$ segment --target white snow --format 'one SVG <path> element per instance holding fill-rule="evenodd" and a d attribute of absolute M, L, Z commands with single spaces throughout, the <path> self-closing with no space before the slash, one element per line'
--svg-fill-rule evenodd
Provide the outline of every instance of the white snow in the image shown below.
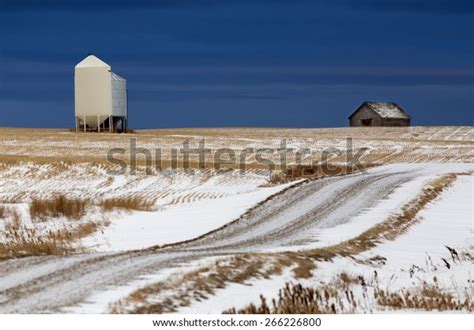
<path fill-rule="evenodd" d="M 94 235 L 83 240 L 83 245 L 93 248 L 99 251 L 113 251 L 143 248 L 177 242 L 195 238 L 212 230 L 216 229 L 237 218 L 252 206 L 292 184 L 285 184 L 272 187 L 254 188 L 254 191 L 223 197 L 218 199 L 200 200 L 183 204 L 173 204 L 164 206 L 157 211 L 149 212 L 136 212 L 124 215 L 117 219 L 113 219 L 111 225 Z M 231 194 L 231 190 L 220 187 L 222 191 Z"/>
<path fill-rule="evenodd" d="M 414 199 L 421 191 L 424 186 L 439 176 L 449 173 L 460 173 L 474 170 L 474 164 L 392 164 L 374 168 L 367 170 L 368 173 L 373 175 L 403 172 L 413 173 L 413 179 L 395 188 L 386 198 L 379 200 L 375 206 L 366 209 L 342 223 L 334 223 L 332 218 L 328 217 L 317 226 L 308 229 L 304 234 L 304 243 L 276 244 L 263 249 L 267 252 L 293 251 L 330 246 L 352 238 L 362 233 L 373 226 L 384 221 L 392 215 L 400 212 L 402 206 Z M 328 196 L 334 193 L 334 199 L 338 199 L 338 192 L 347 188 L 340 181 L 323 188 L 310 198 L 305 199 L 304 205 L 296 204 L 278 215 L 283 223 L 290 218 L 298 216 L 307 212 L 317 205 L 318 199 L 322 196 Z M 353 209 L 365 199 L 367 195 L 363 195 L 346 202 L 337 212 L 341 213 L 345 209 Z M 351 177 L 356 178 L 361 174 L 357 174 Z"/>
<path fill-rule="evenodd" d="M 357 275 L 361 275 L 365 278 L 373 278 L 375 269 L 377 271 L 378 283 L 382 287 L 393 290 L 419 285 L 422 280 L 432 284 L 435 275 L 440 287 L 462 296 L 463 290 L 471 290 L 468 280 L 474 278 L 474 272 L 472 266 L 472 261 L 453 261 L 445 245 L 456 249 L 458 253 L 465 251 L 473 252 L 473 224 L 474 220 L 473 205 L 474 196 L 473 192 L 474 176 L 460 175 L 452 187 L 442 193 L 441 198 L 436 201 L 420 212 L 418 216 L 419 222 L 410 228 L 408 232 L 400 236 L 393 241 L 385 241 L 374 248 L 358 256 L 356 260 L 368 260 L 379 255 L 386 258 L 385 265 L 370 265 L 361 263 L 349 258 L 337 258 L 330 262 L 320 262 L 314 276 L 320 281 L 327 282 L 336 275 L 342 272 Z M 445 258 L 450 263 L 451 269 L 447 268 L 441 258 Z"/>
<path fill-rule="evenodd" d="M 84 238 L 80 244 L 92 251 L 108 252 L 143 248 L 191 239 L 218 228 L 237 218 L 249 208 L 273 194 L 294 183 L 269 187 L 263 187 L 268 181 L 268 171 L 250 170 L 243 173 L 237 171 L 217 172 L 213 170 L 206 170 L 189 173 L 183 170 L 172 170 L 158 171 L 152 175 L 137 174 L 109 175 L 101 165 L 66 164 L 57 166 L 28 163 L 9 166 L 0 172 L 0 199 L 9 203 L 7 207 L 20 212 L 23 226 L 33 229 L 40 235 L 51 230 L 72 230 L 83 222 L 111 223 L 109 227 L 102 228 L 92 236 Z M 88 207 L 87 215 L 79 221 L 74 221 L 64 218 L 54 218 L 43 221 L 31 221 L 28 210 L 28 206 L 31 198 L 49 198 L 57 194 L 61 194 L 71 198 L 87 199 L 94 202 L 112 198 L 132 197 L 154 203 L 156 210 L 148 212 L 134 212 L 116 211 L 103 213 L 99 207 Z M 0 241 L 5 240 L 5 231 L 0 231 Z M 0 230 L 7 225 L 7 221 L 0 221 Z"/>
<path fill-rule="evenodd" d="M 388 198 L 382 200 L 375 206 L 365 210 L 358 215 L 352 218 L 349 222 L 333 227 L 314 230 L 310 235 L 314 236 L 315 241 L 309 245 L 301 246 L 302 249 L 315 248 L 334 245 L 354 237 L 362 233 L 371 227 L 387 219 L 390 214 L 398 212 L 402 206 L 414 198 L 421 190 L 424 186 L 433 176 L 428 175 L 419 177 L 404 184 L 392 192 Z"/>
<path fill-rule="evenodd" d="M 406 113 L 403 112 L 399 106 L 393 103 L 381 102 L 367 102 L 367 105 L 376 112 L 383 118 L 409 118 Z"/>
<path fill-rule="evenodd" d="M 473 252 L 474 216 L 473 210 L 474 190 L 474 175 L 460 175 L 453 185 L 442 193 L 441 197 L 420 212 L 417 217 L 420 221 L 411 227 L 408 232 L 391 241 L 383 241 L 376 247 L 355 257 L 355 259 L 338 257 L 329 262 L 318 262 L 311 279 L 303 280 L 295 280 L 288 268 L 281 276 L 275 276 L 270 279 L 260 279 L 249 281 L 246 285 L 233 283 L 218 291 L 210 298 L 180 309 L 178 313 L 219 313 L 231 307 L 240 308 L 252 303 L 259 303 L 261 294 L 269 301 L 277 296 L 279 289 L 283 288 L 286 282 L 299 282 L 309 287 L 331 282 L 341 271 L 355 276 L 361 275 L 366 279 L 374 279 L 374 271 L 376 271 L 378 285 L 391 291 L 418 286 L 424 281 L 431 284 L 435 275 L 441 288 L 461 297 L 472 289 L 470 282 L 474 277 L 474 272 L 471 261 L 461 261 L 453 262 L 445 245 L 455 248 L 459 253 L 466 251 Z M 382 207 L 386 206 L 393 210 L 402 205 L 404 200 L 416 195 L 427 177 L 410 182 L 399 188 L 387 199 L 366 213 L 369 217 L 382 216 L 386 214 Z M 327 244 L 332 239 L 337 243 L 345 237 L 351 238 L 358 232 L 349 225 L 342 225 L 334 228 L 340 230 L 341 237 L 329 236 L 329 231 L 325 231 Z M 386 258 L 385 264 L 376 264 L 360 263 L 377 256 Z M 376 311 L 369 298 L 365 303 L 373 306 L 359 306 L 366 309 L 358 312 Z M 354 225 L 364 225 L 362 215 L 356 217 Z M 451 265 L 450 269 L 446 268 L 441 258 L 445 258 Z M 355 289 L 354 294 L 361 295 L 362 291 Z"/>
<path fill-rule="evenodd" d="M 199 267 L 203 264 L 214 262 L 219 258 L 206 258 L 206 259 L 184 265 L 180 264 L 175 267 L 171 267 L 159 272 L 160 273 L 144 275 L 133 281 L 120 286 L 112 286 L 99 291 L 94 292 L 86 301 L 78 305 L 65 308 L 61 311 L 65 313 L 78 313 L 82 314 L 95 313 L 108 313 L 110 308 L 110 304 L 128 296 L 136 290 L 157 282 L 163 281 L 173 276 L 177 276 L 186 272 L 188 272 Z"/>
<path fill-rule="evenodd" d="M 93 255 L 80 255 L 78 256 L 73 256 L 67 260 L 60 258 L 56 257 L 48 261 L 44 261 L 40 264 L 36 264 L 35 258 L 28 260 L 28 264 L 26 268 L 15 269 L 11 272 L 7 274 L 2 275 L 0 283 L 0 291 L 2 291 L 17 285 L 20 285 L 36 277 L 46 275 L 55 270 L 60 266 L 65 267 L 72 265 L 80 261 L 93 257 Z M 4 265 L 8 266 L 8 260 Z M 1 302 L 1 296 L 0 299 Z"/>
<path fill-rule="evenodd" d="M 312 244 L 300 247 L 307 249 L 333 245 L 352 238 L 362 233 L 371 227 L 387 219 L 390 215 L 398 213 L 403 205 L 409 202 L 417 196 L 425 185 L 439 175 L 453 171 L 466 171 L 465 165 L 459 165 L 449 166 L 444 165 L 434 165 L 428 166 L 422 171 L 418 177 L 404 184 L 397 188 L 386 198 L 382 200 L 376 205 L 366 210 L 354 217 L 349 222 L 334 227 L 315 230 L 310 234 L 314 235 L 316 241 Z M 399 169 L 406 169 L 406 167 L 411 165 L 402 164 L 383 166 L 384 172 L 395 171 Z M 369 171 L 372 173 L 377 173 L 381 172 L 381 168 L 377 168 Z"/>
<path fill-rule="evenodd" d="M 447 269 L 440 258 L 445 258 L 453 264 L 446 245 L 456 249 L 459 251 L 473 249 L 473 225 L 474 219 L 473 206 L 474 196 L 473 192 L 474 176 L 458 176 L 457 180 L 452 187 L 442 194 L 441 198 L 419 213 L 418 218 L 422 220 L 414 226 L 404 235 L 393 241 L 388 241 L 365 254 L 369 258 L 376 255 L 381 255 L 387 258 L 387 264 L 383 267 L 386 272 L 398 272 L 401 277 L 406 274 L 406 270 L 412 265 L 417 265 L 421 268 L 426 268 L 428 255 L 438 267 L 437 278 L 442 277 L 447 281 L 451 275 L 461 283 L 466 283 L 467 278 L 473 278 L 472 264 L 467 263 L 455 272 Z M 428 281 L 432 279 L 433 274 L 421 272 L 418 276 L 424 276 Z"/>
<path fill-rule="evenodd" d="M 289 268 L 285 268 L 281 275 L 275 275 L 268 279 L 256 279 L 246 282 L 245 284 L 233 283 L 228 284 L 224 289 L 217 290 L 215 294 L 199 302 L 196 302 L 190 306 L 180 308 L 176 313 L 185 314 L 219 314 L 228 309 L 233 308 L 240 309 L 251 303 L 258 305 L 260 302 L 260 296 L 262 295 L 266 298 L 268 302 L 277 297 L 279 289 L 283 288 L 287 282 L 293 281 L 293 273 Z"/>

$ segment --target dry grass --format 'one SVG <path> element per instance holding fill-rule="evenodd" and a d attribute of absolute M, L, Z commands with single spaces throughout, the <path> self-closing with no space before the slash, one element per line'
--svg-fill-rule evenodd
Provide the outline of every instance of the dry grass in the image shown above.
<path fill-rule="evenodd" d="M 0 260 L 29 256 L 48 255 L 62 255 L 73 252 L 70 242 L 62 237 L 56 237 L 48 235 L 39 235 L 36 230 L 24 227 L 17 211 L 11 211 L 11 219 L 6 227 L 5 238 L 4 242 L 0 242 Z"/>
<path fill-rule="evenodd" d="M 77 220 L 83 217 L 86 213 L 87 207 L 94 204 L 89 200 L 74 198 L 69 198 L 63 195 L 59 194 L 49 199 L 41 199 L 33 198 L 30 203 L 29 212 L 32 220 L 40 221 L 44 221 L 50 218 L 64 217 L 70 219 Z M 149 211 L 153 210 L 154 202 L 137 197 L 120 197 L 118 198 L 111 198 L 100 201 L 94 205 L 100 206 L 102 210 L 106 212 L 119 209 L 145 211 Z"/>
<path fill-rule="evenodd" d="M 80 239 L 93 233 L 102 227 L 108 224 L 105 219 L 98 221 L 75 221 L 62 229 L 52 230 L 39 230 L 29 225 L 24 225 L 18 209 L 12 206 L 8 207 L 2 206 L 3 217 L 5 222 L 3 235 L 0 245 L 0 260 L 30 256 L 51 255 L 64 255 L 84 251 L 77 243 Z M 53 198 L 45 200 L 34 199 L 29 209 L 32 219 L 41 220 L 62 216 L 77 220 L 84 215 L 86 206 L 89 202 L 75 199 L 69 199 L 62 196 L 56 196 Z"/>
<path fill-rule="evenodd" d="M 297 266 L 291 270 L 293 273 L 295 278 L 301 278 L 305 279 L 313 277 L 312 276 L 312 272 L 316 267 L 316 266 L 313 260 L 299 256 L 295 254 L 290 253 L 286 255 L 290 256 L 290 260 L 295 261 L 295 262 Z"/>
<path fill-rule="evenodd" d="M 53 239 L 49 237 L 42 237 L 37 235 L 34 229 L 30 229 L 26 230 L 25 229 L 18 231 L 10 231 L 7 236 L 9 242 L 0 242 L 0 260 L 30 256 L 51 255 L 63 255 L 71 253 L 75 251 L 71 246 L 69 240 L 59 239 Z"/>
<path fill-rule="evenodd" d="M 328 176 L 332 176 L 343 175 L 361 171 L 365 168 L 372 167 L 375 165 L 366 164 L 358 166 L 354 165 L 344 165 L 328 163 L 323 164 L 311 165 L 304 165 L 290 166 L 285 174 L 287 178 L 296 179 L 304 177 L 317 178 Z"/>
<path fill-rule="evenodd" d="M 8 211 L 6 207 L 4 205 L 0 205 L 0 219 L 1 219 L 5 218 L 8 212 L 6 211 Z"/>
<path fill-rule="evenodd" d="M 287 283 L 285 287 L 279 291 L 278 300 L 273 300 L 271 305 L 269 305 L 264 297 L 260 295 L 261 301 L 259 305 L 250 304 L 243 308 L 238 310 L 234 308 L 224 311 L 225 314 L 325 314 L 334 312 L 333 311 L 334 304 L 330 303 L 328 298 L 326 300 L 324 294 L 312 288 L 303 287 L 301 284 L 291 285 Z"/>
<path fill-rule="evenodd" d="M 474 303 L 468 293 L 464 299 L 455 299 L 451 293 L 444 291 L 435 285 L 430 285 L 425 283 L 420 289 L 402 290 L 398 292 L 388 292 L 387 290 L 379 289 L 375 291 L 374 295 L 378 304 L 382 306 L 397 310 L 404 309 L 410 309 L 432 311 L 474 311 Z"/>
<path fill-rule="evenodd" d="M 191 300 L 195 300 L 199 301 L 211 294 L 217 289 L 225 287 L 225 283 L 230 282 L 241 283 L 248 279 L 260 275 L 263 264 L 263 258 L 251 258 L 249 255 L 233 256 L 228 262 L 218 261 L 214 266 L 208 267 L 202 267 L 192 272 L 186 273 L 181 276 L 174 276 L 172 280 L 161 282 L 145 287 L 134 292 L 126 299 L 122 299 L 110 307 L 113 313 L 121 312 L 125 309 L 130 313 L 144 314 L 155 313 L 175 312 L 178 307 L 189 305 Z M 168 292 L 169 297 L 163 301 L 155 303 L 147 301 L 149 297 L 154 296 Z"/>
<path fill-rule="evenodd" d="M 75 198 L 68 198 L 63 195 L 57 195 L 50 199 L 39 199 L 35 198 L 31 200 L 29 211 L 32 220 L 39 220 L 44 221 L 51 218 L 65 217 L 69 219 L 79 219 L 85 215 L 86 208 L 88 201 Z"/>
<path fill-rule="evenodd" d="M 19 228 L 21 225 L 21 218 L 19 212 L 15 209 L 14 209 L 10 211 L 11 219 L 10 225 L 14 228 Z"/>
<path fill-rule="evenodd" d="M 154 160 L 148 161 L 141 155 L 137 155 L 136 164 L 136 171 L 151 174 L 159 170 L 172 168 L 179 169 L 213 169 L 217 170 L 224 169 L 255 170 L 265 170 L 270 167 L 266 164 L 249 161 L 242 165 L 237 163 L 218 162 L 214 162 L 212 157 L 207 157 L 203 164 L 195 159 L 191 159 L 185 164 L 181 158 L 176 161 L 171 161 L 170 155 L 166 155 L 159 161 Z M 22 155 L 0 155 L 0 170 L 9 168 L 14 165 L 27 164 L 32 163 L 40 165 L 51 165 L 56 166 L 65 163 L 69 164 L 94 165 L 99 165 L 104 168 L 109 168 L 114 169 L 111 163 L 107 160 L 105 156 L 108 150 L 103 150 L 104 156 L 100 157 L 95 155 L 64 155 L 60 156 Z M 124 162 L 125 164 L 130 165 L 130 160 L 128 157 L 116 155 L 115 158 Z"/>
<path fill-rule="evenodd" d="M 9 211 L 10 217 L 9 221 L 5 226 L 4 241 L 0 242 L 0 260 L 30 256 L 53 255 L 65 255 L 84 251 L 76 242 L 82 238 L 91 234 L 107 224 L 105 220 L 97 222 L 90 222 L 80 223 L 69 229 L 57 230 L 51 230 L 40 234 L 36 229 L 23 226 L 19 213 L 15 210 Z"/>
<path fill-rule="evenodd" d="M 59 240 L 72 243 L 95 232 L 100 228 L 107 225 L 109 223 L 104 220 L 103 221 L 91 222 L 87 222 L 81 223 L 74 227 L 68 230 L 62 230 L 50 231 L 44 236 L 48 239 Z"/>
<path fill-rule="evenodd" d="M 345 165 L 330 163 L 323 163 L 325 164 L 307 165 L 292 165 L 284 169 L 273 171 L 270 180 L 270 184 L 280 184 L 304 178 L 314 179 L 333 176 L 345 175 L 362 171 L 380 165 L 375 163 L 367 163 L 356 165 Z"/>
<path fill-rule="evenodd" d="M 386 127 L 373 127 L 369 128 L 294 129 L 226 128 L 148 130 L 138 131 L 133 134 L 115 134 L 75 133 L 62 130 L 0 128 L 0 140 L 6 142 L 0 145 L 0 163 L 18 160 L 24 162 L 53 163 L 67 160 L 76 163 L 95 163 L 109 164 L 106 157 L 109 149 L 119 147 L 124 148 L 129 153 L 131 137 L 136 138 L 138 146 L 147 148 L 153 152 L 159 145 L 163 150 L 163 169 L 172 166 L 170 148 L 182 148 L 184 140 L 189 140 L 195 146 L 200 139 L 206 139 L 206 146 L 214 152 L 223 146 L 229 146 L 236 151 L 250 147 L 278 149 L 280 140 L 287 140 L 299 146 L 307 146 L 315 152 L 314 156 L 304 157 L 304 163 L 309 164 L 313 161 L 320 161 L 321 150 L 325 148 L 340 148 L 344 143 L 346 138 L 352 138 L 354 143 L 354 153 L 369 146 L 370 150 L 362 159 L 364 163 L 425 162 L 473 162 L 474 129 L 470 127 L 410 127 L 406 128 Z M 268 165 L 257 163 L 252 155 L 247 168 L 268 168 Z M 213 157 L 206 157 L 206 168 L 216 167 Z M 12 142 L 22 150 L 22 155 L 12 154 Z M 200 167 L 195 157 L 191 157 L 190 168 Z M 279 165 L 279 157 L 275 154 L 271 159 Z M 142 156 L 138 161 L 138 165 L 146 165 Z M 330 160 L 341 161 L 345 154 Z M 183 165 L 178 159 L 178 168 Z M 129 162 L 126 156 L 123 161 Z M 61 143 L 57 143 L 60 138 Z"/>
<path fill-rule="evenodd" d="M 445 140 L 456 141 L 452 138 L 458 137 L 458 142 L 466 142 L 471 141 L 474 133 L 472 126 L 458 127 L 452 127 L 446 126 L 440 127 L 421 126 L 417 127 L 349 127 L 327 128 L 238 128 L 190 128 L 137 130 L 138 136 L 148 136 L 163 137 L 174 136 L 178 134 L 181 136 L 200 136 L 208 138 L 247 139 L 279 139 L 283 138 L 306 139 L 314 137 L 318 139 L 333 139 L 343 137 L 352 137 L 356 139 L 387 140 L 410 141 L 416 140 L 425 141 L 447 141 Z M 459 128 L 463 131 L 458 134 L 450 135 Z M 441 129 L 445 130 L 442 135 L 438 133 Z M 438 135 L 438 139 L 433 139 L 434 134 Z"/>
<path fill-rule="evenodd" d="M 223 312 L 230 314 L 326 314 L 372 312 L 376 310 L 399 310 L 404 309 L 434 311 L 474 311 L 474 304 L 469 293 L 465 293 L 465 298 L 457 299 L 437 286 L 423 283 L 420 288 L 403 289 L 394 293 L 378 287 L 368 287 L 364 278 L 360 276 L 354 277 L 346 273 L 342 273 L 330 283 L 316 287 L 306 287 L 300 284 L 293 284 L 287 283 L 284 288 L 279 290 L 278 299 L 273 299 L 270 305 L 262 295 L 260 305 L 250 304 L 243 308 L 239 309 L 232 308 Z M 354 292 L 363 292 L 358 297 Z"/>
<path fill-rule="evenodd" d="M 32 222 L 45 221 L 56 218 L 63 217 L 74 221 L 63 229 L 43 231 L 39 231 L 31 226 L 26 227 L 22 223 L 21 217 L 17 209 L 12 207 L 8 208 L 3 205 L 0 206 L 0 215 L 5 221 L 3 240 L 0 244 L 0 259 L 19 257 L 45 255 L 63 255 L 83 251 L 77 243 L 82 238 L 95 232 L 100 228 L 108 225 L 108 221 L 103 218 L 99 221 L 86 219 L 81 220 L 85 215 L 88 208 L 93 206 L 101 207 L 103 211 L 110 211 L 118 208 L 130 210 L 152 210 L 153 203 L 134 198 L 125 198 L 109 199 L 95 204 L 91 201 L 86 199 L 70 198 L 59 194 L 49 199 L 33 198 L 28 209 Z"/>
<path fill-rule="evenodd" d="M 16 209 L 12 208 L 8 208 L 4 206 L 2 206 L 3 219 L 5 220 L 5 225 L 4 229 L 6 234 L 12 230 L 15 230 L 21 227 L 21 218 L 19 213 Z"/>
<path fill-rule="evenodd" d="M 222 289 L 229 283 L 237 283 L 244 284 L 249 280 L 255 278 L 268 278 L 272 276 L 281 274 L 284 268 L 296 265 L 295 275 L 307 278 L 309 271 L 314 268 L 314 263 L 310 260 L 289 254 L 277 255 L 261 255 L 245 254 L 243 255 L 236 255 L 230 258 L 218 261 L 213 265 L 200 268 L 194 271 L 183 274 L 181 276 L 173 275 L 171 279 L 153 284 L 137 290 L 126 298 L 119 301 L 110 306 L 111 313 L 136 313 L 140 314 L 176 312 L 177 308 L 190 305 L 192 301 L 199 301 L 206 299 L 218 289 Z M 166 296 L 164 300 L 160 301 L 154 298 L 161 295 Z"/>
<path fill-rule="evenodd" d="M 114 209 L 136 210 L 139 211 L 153 211 L 155 202 L 153 201 L 146 200 L 142 198 L 136 197 L 123 197 L 121 198 L 114 198 L 106 199 L 100 202 L 99 201 L 99 206 L 105 211 L 110 211 Z"/>
<path fill-rule="evenodd" d="M 346 273 L 341 273 L 330 282 L 317 288 L 313 287 L 306 287 L 300 284 L 287 283 L 283 289 L 279 290 L 278 298 L 272 300 L 270 306 L 262 295 L 260 305 L 251 304 L 239 310 L 232 308 L 223 312 L 230 314 L 323 314 L 343 312 L 354 312 L 359 303 L 351 290 L 351 286 L 358 285 L 365 287 L 365 282 L 363 278 L 359 277 L 354 277 Z"/>
<path fill-rule="evenodd" d="M 358 306 L 353 294 L 347 290 L 347 284 L 340 280 L 320 288 L 306 287 L 300 284 L 293 284 L 287 283 L 284 288 L 279 290 L 278 298 L 272 300 L 270 306 L 262 295 L 261 300 L 260 305 L 250 304 L 243 308 L 238 310 L 234 308 L 224 311 L 227 314 L 324 314 L 337 313 L 339 308 L 350 310 Z M 345 303 L 346 299 L 350 303 Z"/>

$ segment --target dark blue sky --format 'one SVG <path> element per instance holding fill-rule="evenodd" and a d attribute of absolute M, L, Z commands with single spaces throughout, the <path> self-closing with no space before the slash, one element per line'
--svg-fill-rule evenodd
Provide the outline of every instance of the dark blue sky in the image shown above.
<path fill-rule="evenodd" d="M 70 127 L 74 126 L 73 83 L 73 67 L 89 53 L 95 54 L 128 80 L 130 127 L 141 128 L 231 126 L 309 127 L 347 126 L 347 116 L 364 100 L 395 101 L 411 114 L 414 125 L 473 125 L 474 95 L 474 1 L 406 0 L 176 0 L 82 0 L 0 0 L 0 126 L 37 127 Z"/>

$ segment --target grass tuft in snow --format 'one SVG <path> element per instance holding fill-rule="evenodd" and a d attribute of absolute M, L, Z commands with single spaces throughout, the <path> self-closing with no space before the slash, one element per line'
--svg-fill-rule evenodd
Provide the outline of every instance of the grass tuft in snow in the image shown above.
<path fill-rule="evenodd" d="M 70 219 L 79 219 L 85 215 L 86 206 L 88 201 L 75 198 L 68 198 L 63 195 L 57 195 L 50 199 L 32 199 L 29 209 L 30 216 L 32 220 L 40 221 L 44 221 L 50 218 L 57 218 L 63 216 Z"/>
<path fill-rule="evenodd" d="M 474 311 L 474 304 L 470 293 L 465 292 L 464 297 L 456 299 L 452 294 L 443 290 L 436 284 L 428 284 L 423 282 L 420 287 L 410 288 L 392 292 L 387 289 L 381 289 L 378 284 L 372 285 L 361 276 L 355 276 L 342 272 L 329 283 L 315 287 L 307 287 L 300 284 L 288 283 L 280 290 L 277 298 L 268 303 L 264 296 L 260 296 L 260 304 L 250 304 L 240 309 L 232 308 L 223 312 L 227 314 L 321 314 L 354 313 L 380 311 L 406 310 L 447 311 Z"/>
<path fill-rule="evenodd" d="M 4 205 L 0 205 L 0 219 L 2 219 L 6 217 L 8 209 L 7 211 L 7 209 Z"/>
<path fill-rule="evenodd" d="M 23 221 L 20 213 L 17 208 L 3 206 L 2 210 L 4 223 L 4 231 L 0 239 L 0 260 L 30 256 L 53 255 L 64 255 L 79 252 L 83 252 L 83 248 L 78 244 L 76 244 L 78 240 L 97 231 L 100 228 L 107 225 L 107 221 L 103 219 L 100 221 L 74 221 L 72 226 L 57 229 L 41 230 L 40 228 L 32 227 L 30 221 Z M 61 212 L 62 215 L 69 215 L 69 212 Z M 63 204 L 59 203 L 51 205 L 68 205 L 68 203 Z M 50 216 L 51 212 L 48 208 L 47 214 Z M 53 212 L 59 212 L 57 209 Z"/>
<path fill-rule="evenodd" d="M 271 304 L 268 304 L 264 296 L 260 296 L 261 301 L 259 305 L 251 304 L 239 310 L 232 308 L 223 312 L 226 314 L 325 314 L 336 313 L 341 297 L 338 296 L 342 295 L 346 299 L 345 291 L 343 287 L 345 285 L 342 280 L 332 286 L 328 286 L 318 289 L 311 287 L 306 287 L 300 284 L 295 284 L 287 283 L 283 289 L 280 289 L 278 298 L 272 300 Z M 354 295 L 348 292 L 347 296 L 350 301 Z"/>
<path fill-rule="evenodd" d="M 409 309 L 432 311 L 474 311 L 474 304 L 470 295 L 466 292 L 464 299 L 455 299 L 451 293 L 443 291 L 441 288 L 435 285 L 424 283 L 421 289 L 407 289 L 396 292 L 391 292 L 381 289 L 376 290 L 374 294 L 377 304 L 394 310 Z"/>
<path fill-rule="evenodd" d="M 292 165 L 282 169 L 273 171 L 270 178 L 270 184 L 272 185 L 285 183 L 305 178 L 313 179 L 350 174 L 359 172 L 372 167 L 378 166 L 381 164 L 371 163 L 366 163 L 357 165 L 334 163 L 320 163 L 322 164 L 304 165 Z"/>
<path fill-rule="evenodd" d="M 49 237 L 37 236 L 35 229 L 24 229 L 20 230 L 11 231 L 8 235 L 9 242 L 0 242 L 0 260 L 29 256 L 52 255 L 63 255 L 71 253 L 75 250 L 70 246 L 69 241 L 62 239 Z"/>
<path fill-rule="evenodd" d="M 142 198 L 136 197 L 119 197 L 117 198 L 111 198 L 103 200 L 99 204 L 104 211 L 110 211 L 114 209 L 136 210 L 139 211 L 152 211 L 154 207 L 155 201 L 146 200 Z"/>
<path fill-rule="evenodd" d="M 11 211 L 11 218 L 6 227 L 5 240 L 0 243 L 0 260 L 20 257 L 44 255 L 62 255 L 73 252 L 73 248 L 69 245 L 70 240 L 68 237 L 55 235 L 51 233 L 47 235 L 39 235 L 35 229 L 24 227 L 17 211 Z"/>
<path fill-rule="evenodd" d="M 30 216 L 33 221 L 45 221 L 50 218 L 64 217 L 70 219 L 77 220 L 83 217 L 86 213 L 86 208 L 94 204 L 90 200 L 74 198 L 69 198 L 63 195 L 59 194 L 49 199 L 41 199 L 33 198 L 30 204 L 29 210 Z M 137 197 L 119 197 L 115 198 L 111 198 L 100 201 L 95 205 L 100 207 L 104 212 L 111 211 L 115 209 L 119 209 L 143 211 L 149 211 L 153 210 L 154 202 Z"/>
<path fill-rule="evenodd" d="M 70 230 L 63 230 L 49 231 L 45 234 L 39 234 L 37 230 L 33 228 L 21 227 L 21 223 L 17 226 L 12 223 L 9 224 L 9 231 L 5 235 L 5 241 L 0 242 L 0 260 L 4 260 L 14 258 L 33 256 L 50 255 L 66 255 L 79 252 L 83 252 L 84 249 L 74 244 L 77 240 L 94 232 L 104 225 L 103 223 L 93 222 L 82 223 Z"/>

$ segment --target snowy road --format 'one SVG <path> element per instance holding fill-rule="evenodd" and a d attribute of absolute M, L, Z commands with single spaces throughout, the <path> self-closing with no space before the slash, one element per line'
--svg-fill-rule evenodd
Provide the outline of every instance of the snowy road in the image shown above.
<path fill-rule="evenodd" d="M 7 261 L 0 263 L 0 313 L 30 313 L 61 312 L 66 307 L 76 305 L 84 301 L 95 292 L 123 285 L 145 274 L 155 274 L 180 262 L 194 261 L 202 258 L 244 252 L 258 252 L 279 250 L 312 243 L 318 238 L 313 233 L 345 224 L 362 212 L 388 197 L 394 190 L 402 185 L 424 176 L 429 178 L 435 175 L 458 171 L 472 170 L 472 164 L 411 165 L 387 166 L 371 170 L 363 174 L 336 177 L 306 182 L 285 190 L 250 210 L 239 219 L 198 239 L 189 242 L 173 245 L 163 249 L 155 248 L 111 254 L 89 254 L 64 257 L 38 257 Z"/>

